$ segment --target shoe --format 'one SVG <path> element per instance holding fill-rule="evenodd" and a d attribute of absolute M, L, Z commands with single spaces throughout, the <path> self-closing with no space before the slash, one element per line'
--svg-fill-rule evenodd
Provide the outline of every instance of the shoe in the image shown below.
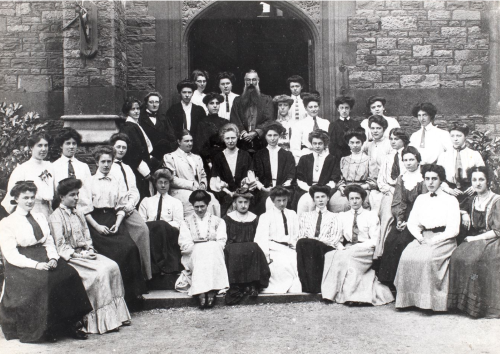
<path fill-rule="evenodd" d="M 249 297 L 254 298 L 258 297 L 259 292 L 258 291 L 255 286 L 252 286 L 249 293 Z"/>
<path fill-rule="evenodd" d="M 129 320 L 122 322 L 122 326 L 131 326 L 131 321 Z"/>
<path fill-rule="evenodd" d="M 210 308 L 211 308 L 215 305 L 217 297 L 216 299 L 216 292 L 213 292 L 213 295 L 208 297 L 207 307 Z"/>
<path fill-rule="evenodd" d="M 89 338 L 88 337 L 87 333 L 86 333 L 81 330 L 77 330 L 72 332 L 72 337 L 75 339 L 81 340 L 85 340 Z"/>
<path fill-rule="evenodd" d="M 208 299 L 208 294 L 206 293 L 204 293 L 199 295 L 199 304 L 200 302 L 199 308 L 202 309 L 206 308 L 207 307 Z"/>

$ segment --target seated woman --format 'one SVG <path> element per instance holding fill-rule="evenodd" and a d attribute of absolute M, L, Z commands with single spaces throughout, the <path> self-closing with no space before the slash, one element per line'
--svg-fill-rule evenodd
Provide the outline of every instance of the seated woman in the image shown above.
<path fill-rule="evenodd" d="M 142 294 L 147 293 L 147 287 L 141 269 L 139 250 L 122 223 L 125 216 L 124 208 L 128 200 L 126 185 L 110 173 L 114 157 L 114 149 L 109 146 L 97 146 L 93 154 L 98 170 L 91 178 L 90 185 L 93 207 L 91 213 L 86 214 L 87 223 L 91 226 L 89 229 L 95 250 L 116 262 L 120 268 L 125 288 L 125 298 L 127 302 L 142 298 Z"/>
<path fill-rule="evenodd" d="M 338 242 L 337 249 L 326 253 L 321 290 L 322 298 L 339 303 L 367 303 L 377 306 L 393 302 L 394 298 L 389 288 L 379 282 L 372 267 L 373 257 L 380 233 L 380 224 L 377 214 L 373 211 L 369 211 L 362 208 L 363 201 L 367 196 L 366 190 L 357 185 L 352 185 L 345 188 L 345 193 L 351 207 L 349 211 L 339 213 L 338 216 L 341 227 L 342 236 L 348 243 L 344 246 Z"/>
<path fill-rule="evenodd" d="M 86 339 L 87 335 L 80 330 L 82 326 L 81 318 L 93 310 L 88 298 L 78 272 L 67 264 L 65 260 L 59 258 L 47 221 L 42 213 L 32 213 L 36 202 L 37 187 L 32 181 L 18 181 L 10 190 L 10 195 L 15 204 L 13 213 L 0 221 L 0 248 L 4 257 L 5 275 L 4 287 L 0 304 L 0 324 L 6 340 L 19 339 L 22 343 L 35 342 L 43 340 L 56 341 L 55 332 L 56 325 L 64 325 L 71 328 L 73 336 L 78 339 Z"/>
<path fill-rule="evenodd" d="M 181 262 L 181 254 L 178 242 L 180 225 L 184 219 L 182 202 L 168 195 L 169 187 L 173 179 L 171 172 L 166 167 L 158 170 L 153 174 L 153 178 L 157 192 L 155 196 L 143 199 L 139 207 L 139 213 L 149 229 L 151 261 L 152 274 L 162 274 L 177 273 L 182 269 Z"/>
<path fill-rule="evenodd" d="M 331 193 L 334 193 L 341 176 L 339 166 L 339 161 L 336 155 L 329 154 L 326 149 L 329 143 L 329 136 L 324 130 L 315 130 L 309 134 L 309 139 L 311 143 L 311 148 L 313 152 L 300 158 L 297 168 L 297 185 L 294 197 L 295 201 L 292 206 L 296 208 L 299 216 L 303 213 L 311 211 L 315 209 L 315 204 L 311 196 L 307 193 L 313 185 L 328 185 L 331 189 Z"/>
<path fill-rule="evenodd" d="M 421 156 L 418 150 L 412 146 L 408 146 L 401 151 L 402 159 L 405 171 L 402 175 L 398 176 L 391 205 L 392 214 L 395 220 L 395 227 L 391 229 L 384 243 L 384 247 L 382 255 L 380 258 L 380 265 L 378 274 L 379 280 L 392 287 L 396 274 L 401 256 L 406 247 L 415 239 L 407 227 L 407 222 L 417 197 L 428 192 L 422 176 L 420 166 Z"/>
<path fill-rule="evenodd" d="M 322 277 L 324 265 L 324 255 L 338 246 L 341 236 L 341 231 L 337 215 L 327 210 L 327 208 L 330 192 L 330 187 L 317 185 L 313 185 L 309 190 L 309 194 L 313 198 L 316 208 L 314 211 L 306 212 L 300 215 L 299 224 L 299 240 L 296 245 L 297 257 L 297 265 L 299 277 L 302 287 L 303 292 L 312 293 L 320 293 Z"/>
<path fill-rule="evenodd" d="M 93 308 L 91 312 L 84 317 L 84 332 L 89 333 L 103 333 L 117 329 L 123 325 L 130 325 L 130 315 L 124 299 L 125 293 L 119 267 L 114 261 L 102 255 L 95 253 L 84 214 L 76 209 L 79 198 L 79 191 L 82 187 L 82 182 L 78 179 L 68 178 L 60 181 L 57 190 L 58 197 L 61 199 L 59 207 L 50 215 L 49 224 L 59 256 L 77 271 L 82 281 Z"/>
<path fill-rule="evenodd" d="M 219 201 L 221 206 L 221 215 L 225 216 L 233 201 L 232 196 L 236 189 L 244 185 L 247 180 L 248 173 L 251 169 L 252 163 L 252 159 L 249 153 L 243 150 L 237 148 L 237 144 L 240 134 L 239 130 L 235 124 L 229 123 L 220 128 L 220 138 L 224 141 L 226 148 L 214 157 L 210 183 L 210 187 Z M 256 184 L 251 187 L 255 188 Z"/>
<path fill-rule="evenodd" d="M 298 293 L 302 292 L 302 287 L 298 277 L 297 266 L 297 256 L 295 248 L 299 233 L 298 220 L 297 214 L 292 210 L 286 208 L 291 194 L 288 189 L 281 186 L 277 186 L 271 189 L 270 197 L 274 205 L 270 208 L 260 217 L 256 232 L 255 241 L 260 247 L 264 253 L 270 268 L 271 274 L 268 287 L 262 290 L 262 293 Z"/>
<path fill-rule="evenodd" d="M 382 197 L 380 204 L 379 215 L 381 230 L 381 234 L 375 252 L 375 259 L 380 258 L 383 253 L 385 240 L 392 228 L 394 220 L 391 209 L 395 187 L 399 176 L 404 173 L 405 169 L 402 159 L 402 152 L 409 142 L 409 137 L 403 129 L 399 128 L 393 128 L 389 135 L 389 140 L 391 148 L 382 158 L 377 181 L 377 185 Z"/>
<path fill-rule="evenodd" d="M 257 184 L 256 203 L 251 210 L 258 215 L 263 214 L 266 210 L 266 205 L 271 189 L 276 186 L 282 186 L 291 189 L 295 176 L 295 161 L 292 153 L 283 149 L 278 146 L 279 138 L 285 133 L 285 129 L 280 123 L 272 122 L 263 127 L 263 134 L 267 142 L 267 147 L 256 152 L 253 157 L 253 170 L 258 181 Z M 291 198 L 288 199 L 291 203 Z"/>
<path fill-rule="evenodd" d="M 260 289 L 268 287 L 270 275 L 270 270 L 264 254 L 258 244 L 254 242 L 255 235 L 258 223 L 258 219 L 256 215 L 248 211 L 253 196 L 244 189 L 238 189 L 233 193 L 234 207 L 234 211 L 227 214 L 224 218 L 227 229 L 227 242 L 225 250 L 225 257 L 230 286 L 226 296 L 226 303 L 231 305 L 238 303 L 246 293 L 252 297 L 257 297 Z"/>
<path fill-rule="evenodd" d="M 177 141 L 179 146 L 177 150 L 164 156 L 164 165 L 171 171 L 173 176 L 172 185 L 168 194 L 182 202 L 184 211 L 184 217 L 188 216 L 194 212 L 193 207 L 188 200 L 193 190 L 206 190 L 208 186 L 206 175 L 201 157 L 191 152 L 193 147 L 193 138 L 191 134 L 188 130 L 184 129 L 177 136 Z M 213 197 L 208 212 L 220 217 L 220 203 Z"/>
<path fill-rule="evenodd" d="M 366 190 L 369 198 L 369 191 L 377 187 L 375 168 L 374 164 L 370 162 L 369 156 L 362 151 L 362 147 L 366 139 L 363 129 L 360 128 L 348 131 L 345 135 L 345 140 L 347 141 L 351 151 L 351 155 L 341 158 L 340 167 L 342 177 L 338 185 L 338 189 L 332 197 L 330 203 L 330 210 L 333 212 L 341 212 L 349 209 L 349 204 L 345 195 L 344 190 L 346 186 L 354 184 L 359 185 Z M 369 209 L 368 197 L 366 198 L 363 207 Z"/>
<path fill-rule="evenodd" d="M 219 135 L 219 131 L 224 125 L 228 123 L 227 119 L 219 117 L 218 113 L 220 108 L 220 104 L 224 101 L 224 97 L 217 93 L 213 92 L 206 95 L 203 100 L 208 110 L 208 115 L 199 121 L 198 124 L 197 134 L 194 138 L 194 151 L 200 155 L 203 160 L 205 171 L 209 173 L 213 164 L 213 160 L 216 155 L 224 150 L 225 145 Z"/>
<path fill-rule="evenodd" d="M 370 113 L 370 115 L 378 115 L 384 117 L 388 124 L 388 125 L 384 133 L 387 139 L 389 136 L 390 131 L 394 128 L 400 128 L 400 125 L 396 118 L 389 117 L 385 115 L 386 111 L 385 107 L 386 103 L 386 98 L 379 96 L 370 96 L 367 101 L 366 106 Z M 361 126 L 365 131 L 367 140 L 369 141 L 373 139 L 369 125 L 369 119 L 365 119 L 361 122 Z"/>
<path fill-rule="evenodd" d="M 280 123 L 284 128 L 284 132 L 279 136 L 278 146 L 287 151 L 290 151 L 290 141 L 292 134 L 292 129 L 296 123 L 295 119 L 291 117 L 290 113 L 290 109 L 294 101 L 290 96 L 286 95 L 278 95 L 273 98 L 273 102 L 277 108 L 277 115 L 276 122 Z"/>
<path fill-rule="evenodd" d="M 37 188 L 37 194 L 35 200 L 35 204 L 33 208 L 33 212 L 38 213 L 42 213 L 47 220 L 52 212 L 52 208 L 51 204 L 54 197 L 54 193 L 53 170 L 50 161 L 44 161 L 49 151 L 50 136 L 44 133 L 40 133 L 32 136 L 28 139 L 28 146 L 31 152 L 31 159 L 17 166 L 10 176 L 7 188 L 7 193 L 1 204 L 8 213 L 12 213 L 16 207 L 12 204 L 13 198 L 10 193 L 17 182 L 26 180 L 33 181 Z"/>
<path fill-rule="evenodd" d="M 468 235 L 463 243 L 453 252 L 450 263 L 450 279 L 448 301 L 448 309 L 458 309 L 473 317 L 500 318 L 500 262 L 500 195 L 493 193 L 489 188 L 490 181 L 488 171 L 485 166 L 477 166 L 468 169 L 468 179 L 477 195 L 470 201 L 467 210 L 462 211 L 462 222 L 468 230 Z"/>
<path fill-rule="evenodd" d="M 397 290 L 396 308 L 401 308 L 414 306 L 424 309 L 430 309 L 434 311 L 447 311 L 449 276 L 448 267 L 452 253 L 457 247 L 455 238 L 458 234 L 460 225 L 460 213 L 458 201 L 453 197 L 443 192 L 440 187 L 446 176 L 443 166 L 432 164 L 425 166 L 423 173 L 426 186 L 430 192 L 417 197 L 408 221 L 407 228 L 416 239 L 404 251 L 400 260 L 395 280 L 395 286 Z"/>
<path fill-rule="evenodd" d="M 175 285 L 177 291 L 187 292 L 190 296 L 198 296 L 201 308 L 214 306 L 217 293 L 229 287 L 228 277 L 224 257 L 224 250 L 227 238 L 225 221 L 207 212 L 211 197 L 206 191 L 198 190 L 192 193 L 190 197 L 195 213 L 189 216 L 181 223 L 179 241 L 182 254 L 182 263 L 185 268 Z"/>

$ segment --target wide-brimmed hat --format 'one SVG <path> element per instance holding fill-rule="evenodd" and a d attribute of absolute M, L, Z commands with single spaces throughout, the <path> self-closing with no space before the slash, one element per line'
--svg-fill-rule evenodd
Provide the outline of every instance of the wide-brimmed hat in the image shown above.
<path fill-rule="evenodd" d="M 281 103 L 286 103 L 290 105 L 291 106 L 294 102 L 294 101 L 290 96 L 286 95 L 282 94 L 284 95 L 278 95 L 273 98 L 273 102 L 276 104 Z"/>

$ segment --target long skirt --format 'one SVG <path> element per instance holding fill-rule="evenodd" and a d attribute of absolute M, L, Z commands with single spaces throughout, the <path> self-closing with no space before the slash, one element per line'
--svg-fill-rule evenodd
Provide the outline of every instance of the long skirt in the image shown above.
<path fill-rule="evenodd" d="M 5 262 L 5 280 L 0 309 L 0 322 L 4 335 L 7 340 L 18 338 L 21 342 L 35 342 L 41 340 L 46 332 L 54 326 L 65 321 L 75 321 L 80 320 L 88 313 L 92 311 L 92 307 L 79 275 L 75 269 L 69 266 L 65 260 L 59 258 L 57 267 L 51 271 L 38 270 L 31 268 L 20 268 Z M 19 253 L 38 262 L 48 262 L 46 250 L 41 244 L 29 247 L 18 247 Z"/>
<path fill-rule="evenodd" d="M 326 253 L 333 250 L 334 248 L 320 241 L 313 239 L 305 238 L 299 240 L 296 245 L 297 257 L 297 265 L 299 278 L 302 285 L 302 291 L 309 293 L 320 293 L 325 259 L 324 258 Z"/>
<path fill-rule="evenodd" d="M 381 257 L 384 251 L 385 241 L 393 227 L 394 219 L 391 208 L 393 198 L 393 194 L 386 195 L 380 192 L 378 193 L 382 195 L 380 204 L 379 213 L 378 213 L 380 221 L 380 236 L 375 250 L 374 259 L 377 259 Z M 371 201 L 370 203 L 371 207 L 372 205 Z M 373 193 L 369 194 L 372 195 Z"/>
<path fill-rule="evenodd" d="M 148 280 L 152 278 L 150 246 L 149 230 L 144 221 L 138 212 L 135 209 L 132 213 L 123 220 L 123 223 L 128 232 L 130 236 L 137 246 L 140 255 L 141 267 L 142 272 L 145 279 Z"/>
<path fill-rule="evenodd" d="M 76 269 L 82 281 L 93 308 L 91 312 L 84 317 L 84 330 L 88 333 L 97 333 L 102 334 L 106 332 L 120 327 L 122 323 L 131 319 L 128 309 L 125 303 L 124 296 L 125 292 L 119 267 L 114 261 L 102 255 L 98 254 L 97 259 L 93 260 L 77 258 L 70 259 L 69 265 Z"/>
<path fill-rule="evenodd" d="M 449 278 L 449 264 L 452 253 L 457 247 L 455 238 L 437 243 L 436 245 L 420 244 L 416 239 L 406 247 L 401 257 L 395 280 L 395 286 L 397 290 L 396 303 L 396 308 L 401 308 L 415 306 L 424 309 L 430 309 L 434 311 L 446 311 L 447 309 Z M 442 233 L 429 231 L 424 231 L 422 236 L 426 239 L 432 239 Z"/>
<path fill-rule="evenodd" d="M 269 244 L 269 254 L 272 261 L 269 265 L 271 276 L 269 280 L 269 286 L 261 291 L 264 293 L 272 293 L 276 294 L 293 293 L 302 293 L 302 286 L 298 277 L 297 264 L 297 255 L 296 251 L 288 247 L 288 246 L 271 241 Z"/>
<path fill-rule="evenodd" d="M 169 194 L 173 197 L 181 201 L 183 205 L 184 214 L 184 218 L 185 218 L 194 213 L 194 209 L 193 205 L 189 201 L 189 197 L 193 192 L 192 190 L 180 189 L 170 188 Z M 210 192 L 208 192 L 211 197 L 211 200 L 208 206 L 207 212 L 211 213 L 211 214 L 216 216 L 221 217 L 221 206 L 219 202 L 214 195 Z"/>
<path fill-rule="evenodd" d="M 119 266 L 123 281 L 125 290 L 125 300 L 130 301 L 147 292 L 147 286 L 141 270 L 140 254 L 136 245 L 130 236 L 128 231 L 122 223 L 115 234 L 107 235 L 100 235 L 94 228 L 89 227 L 93 244 L 97 252 L 115 261 Z M 111 228 L 116 223 L 116 212 L 112 209 L 94 209 L 92 216 L 97 223 Z"/>
<path fill-rule="evenodd" d="M 217 290 L 228 289 L 229 285 L 228 277 L 224 257 L 223 246 L 215 241 L 207 241 L 209 242 L 195 243 L 192 248 L 182 254 L 182 263 L 185 268 L 177 280 L 175 286 L 176 291 L 186 292 L 191 296 L 202 294 L 212 290 Z"/>
<path fill-rule="evenodd" d="M 448 301 L 448 305 L 449 309 L 457 308 L 474 317 L 500 318 L 500 239 L 483 240 L 463 243 L 456 249 L 451 258 L 450 267 L 450 281 Z"/>
<path fill-rule="evenodd" d="M 379 282 L 373 269 L 371 269 L 375 247 L 374 245 L 366 245 L 363 243 L 358 243 L 340 251 L 336 250 L 328 252 L 325 256 L 325 264 L 321 289 L 323 298 L 339 303 L 351 302 L 368 303 L 376 306 L 386 304 L 395 300 L 389 288 Z"/>
<path fill-rule="evenodd" d="M 390 232 L 386 239 L 384 246 L 384 251 L 380 260 L 380 265 L 378 273 L 378 277 L 380 281 L 393 283 L 396 275 L 401 256 L 408 245 L 415 239 L 406 227 L 402 232 L 398 230 L 394 227 Z"/>
<path fill-rule="evenodd" d="M 161 220 L 157 221 L 145 222 L 149 229 L 151 261 L 152 274 L 158 274 L 163 273 L 165 274 L 178 272 L 182 270 L 181 259 L 181 252 L 178 242 L 179 234 L 179 230 L 172 226 L 167 222 Z"/>
<path fill-rule="evenodd" d="M 253 242 L 243 242 L 239 243 L 233 243 L 227 244 L 224 251 L 229 281 L 230 284 L 236 284 L 259 283 L 260 288 L 267 288 L 269 284 L 269 280 L 271 273 L 264 253 L 257 243 Z"/>

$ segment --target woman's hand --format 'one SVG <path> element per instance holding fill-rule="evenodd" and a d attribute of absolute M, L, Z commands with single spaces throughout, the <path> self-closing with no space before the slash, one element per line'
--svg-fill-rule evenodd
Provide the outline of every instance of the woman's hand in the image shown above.
<path fill-rule="evenodd" d="M 340 185 L 339 190 L 341 194 L 341 196 L 346 196 L 344 194 L 345 186 L 341 186 Z"/>
<path fill-rule="evenodd" d="M 466 213 L 464 214 L 462 214 L 462 225 L 466 227 L 468 229 L 466 230 L 470 230 L 471 220 L 470 221 L 470 216 Z"/>
<path fill-rule="evenodd" d="M 398 221 L 397 224 L 396 229 L 401 232 L 406 228 L 407 223 L 403 221 Z"/>
<path fill-rule="evenodd" d="M 111 233 L 110 229 L 107 226 L 103 225 L 99 225 L 101 224 L 97 225 L 96 224 L 96 228 L 95 226 L 97 232 L 102 235 L 107 235 Z"/>
<path fill-rule="evenodd" d="M 47 264 L 49 268 L 49 270 L 54 269 L 57 267 L 57 260 L 53 259 L 51 259 Z"/>
<path fill-rule="evenodd" d="M 119 227 L 119 224 L 114 224 L 109 230 L 110 234 L 114 234 L 118 231 Z"/>
<path fill-rule="evenodd" d="M 461 193 L 468 195 L 468 196 L 472 196 L 475 192 L 474 188 L 472 186 L 470 187 L 466 190 L 463 192 Z"/>
<path fill-rule="evenodd" d="M 46 262 L 40 262 L 42 263 L 37 263 L 35 267 L 35 269 L 39 270 L 43 270 L 47 271 L 51 269 L 48 263 Z"/>
<path fill-rule="evenodd" d="M 429 240 L 424 238 L 420 238 L 422 239 L 417 239 L 420 244 L 422 245 L 429 244 Z"/>
<path fill-rule="evenodd" d="M 207 188 L 205 184 L 206 183 L 201 182 L 198 187 L 199 190 L 206 190 Z"/>
<path fill-rule="evenodd" d="M 464 242 L 472 242 L 480 240 L 481 239 L 476 236 L 467 236 L 466 238 L 465 236 Z"/>

